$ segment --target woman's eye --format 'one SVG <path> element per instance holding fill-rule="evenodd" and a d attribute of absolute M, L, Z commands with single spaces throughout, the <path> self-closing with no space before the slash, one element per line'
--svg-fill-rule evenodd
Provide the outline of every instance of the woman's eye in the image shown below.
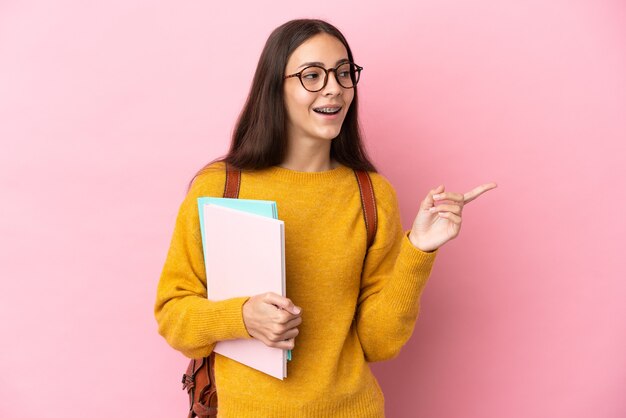
<path fill-rule="evenodd" d="M 349 78 L 350 76 L 350 71 L 341 71 L 339 74 L 340 77 L 345 78 Z"/>
<path fill-rule="evenodd" d="M 311 79 L 309 80 L 315 79 L 320 76 L 318 74 L 314 72 L 309 72 L 311 73 L 305 73 L 301 76 L 305 79 Z"/>

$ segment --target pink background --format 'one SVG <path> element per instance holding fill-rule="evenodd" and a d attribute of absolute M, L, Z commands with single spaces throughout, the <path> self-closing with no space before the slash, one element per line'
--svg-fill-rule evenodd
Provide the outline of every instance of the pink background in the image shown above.
<path fill-rule="evenodd" d="M 387 416 L 443 418 L 626 417 L 626 261 L 624 251 L 626 200 L 626 4 L 617 0 L 505 0 L 385 2 L 289 1 L 261 2 L 153 1 L 2 1 L 0 5 L 0 337 L 0 417 L 183 417 L 187 400 L 179 382 L 187 361 L 158 335 L 152 308 L 176 213 L 190 178 L 201 165 L 226 151 L 232 126 L 244 101 L 264 41 L 274 27 L 295 17 L 322 17 L 337 25 L 350 41 L 357 63 L 365 68 L 360 86 L 362 121 L 369 149 L 380 170 L 397 187 L 405 228 L 410 227 L 418 205 L 429 189 L 443 182 L 449 190 L 464 192 L 481 183 L 495 181 L 500 185 L 466 207 L 461 235 L 442 249 L 422 300 L 422 311 L 412 338 L 396 360 L 373 365 L 386 396 Z"/>

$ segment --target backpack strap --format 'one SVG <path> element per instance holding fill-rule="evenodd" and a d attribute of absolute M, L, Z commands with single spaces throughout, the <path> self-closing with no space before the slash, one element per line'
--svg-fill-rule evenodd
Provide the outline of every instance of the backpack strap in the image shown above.
<path fill-rule="evenodd" d="M 367 248 L 369 248 L 373 242 L 377 229 L 377 207 L 372 182 L 368 172 L 363 170 L 355 170 L 354 172 L 358 183 L 360 194 L 363 214 L 366 227 L 367 237 Z M 224 193 L 224 197 L 229 198 L 238 198 L 241 181 L 241 171 L 228 163 L 226 163 L 226 179 Z"/>
<path fill-rule="evenodd" d="M 361 199 L 363 214 L 367 232 L 367 248 L 369 249 L 373 242 L 377 229 L 377 210 L 375 197 L 371 179 L 367 171 L 359 170 L 354 171 L 358 183 Z"/>
<path fill-rule="evenodd" d="M 226 176 L 225 187 L 223 197 L 228 198 L 238 198 L 241 180 L 241 171 L 235 167 L 228 163 L 226 163 Z"/>

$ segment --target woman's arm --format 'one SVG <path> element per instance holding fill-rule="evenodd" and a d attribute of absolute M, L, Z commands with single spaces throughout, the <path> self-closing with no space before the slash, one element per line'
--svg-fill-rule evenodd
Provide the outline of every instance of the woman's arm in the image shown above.
<path fill-rule="evenodd" d="M 200 231 L 197 198 L 201 196 L 219 196 L 224 188 L 224 171 L 218 166 L 216 170 L 197 178 L 180 208 L 167 257 L 158 286 L 155 307 L 155 314 L 159 327 L 159 332 L 171 346 L 192 359 L 207 356 L 213 349 L 216 342 L 223 340 L 245 338 L 257 338 L 268 346 L 286 349 L 293 349 L 301 318 L 300 308 L 294 305 L 289 298 L 270 293 L 248 297 L 233 298 L 220 301 L 212 301 L 207 298 L 206 276 Z"/>
<path fill-rule="evenodd" d="M 487 191 L 497 187 L 496 183 L 483 184 L 464 194 L 444 191 L 445 187 L 441 185 L 430 191 L 421 203 L 411 230 L 403 234 L 395 191 L 387 181 L 378 175 L 381 208 L 380 223 L 375 242 L 366 255 L 362 277 L 361 290 L 358 302 L 357 329 L 366 358 L 370 361 L 379 361 L 395 357 L 411 335 L 419 310 L 419 299 L 429 276 L 438 250 L 442 245 L 458 236 L 461 227 L 463 207 Z"/>
<path fill-rule="evenodd" d="M 402 347 L 411 336 L 419 311 L 419 299 L 432 269 L 437 251 L 429 252 L 422 251 L 413 246 L 403 231 L 395 191 L 386 180 L 379 183 L 376 193 L 378 205 L 379 223 L 375 241 L 366 256 L 362 273 L 361 286 L 357 309 L 357 330 L 366 359 L 371 362 L 390 359 L 398 355 Z"/>
<path fill-rule="evenodd" d="M 206 188 L 194 185 L 181 205 L 177 218 L 171 243 L 158 286 L 154 312 L 159 328 L 159 332 L 171 346 L 191 358 L 199 358 L 210 354 L 216 342 L 221 340 L 241 338 L 251 338 L 246 329 L 242 314 L 242 308 L 248 297 L 233 298 L 221 301 L 211 301 L 207 299 L 206 279 L 197 206 L 197 197 L 201 195 L 219 195 L 220 186 Z"/>

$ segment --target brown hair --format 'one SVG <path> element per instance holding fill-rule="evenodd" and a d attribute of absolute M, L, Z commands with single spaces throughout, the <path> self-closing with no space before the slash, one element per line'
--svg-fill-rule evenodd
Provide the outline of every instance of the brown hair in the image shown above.
<path fill-rule="evenodd" d="M 346 47 L 349 61 L 354 62 L 351 50 L 345 38 L 337 28 L 327 22 L 316 19 L 297 19 L 285 23 L 274 30 L 270 35 L 261 53 L 248 97 L 236 124 L 228 153 L 206 165 L 195 175 L 194 179 L 213 163 L 219 161 L 226 162 L 242 170 L 257 170 L 280 164 L 284 159 L 287 146 L 287 137 L 286 126 L 287 119 L 284 101 L 283 78 L 287 62 L 294 50 L 308 39 L 320 33 L 326 33 L 335 37 Z M 376 172 L 374 165 L 370 161 L 362 143 L 358 119 L 358 101 L 357 88 L 355 85 L 353 100 L 344 120 L 339 135 L 332 140 L 330 154 L 331 158 L 352 169 Z"/>

